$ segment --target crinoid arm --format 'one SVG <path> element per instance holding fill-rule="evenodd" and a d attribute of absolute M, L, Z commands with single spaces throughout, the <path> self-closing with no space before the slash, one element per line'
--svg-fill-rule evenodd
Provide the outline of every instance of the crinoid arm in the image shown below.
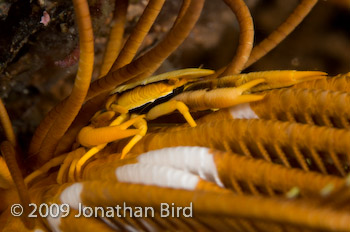
<path fill-rule="evenodd" d="M 52 159 L 46 163 L 41 167 L 30 174 L 24 179 L 25 184 L 28 185 L 36 178 L 40 176 L 41 175 L 47 174 L 51 168 L 61 165 L 66 157 L 67 154 L 62 154 L 64 155 L 61 155 Z"/>
<path fill-rule="evenodd" d="M 9 141 L 15 146 L 17 145 L 17 141 L 9 116 L 5 107 L 1 99 L 0 100 L 0 122 L 2 126 L 4 129 L 7 140 Z"/>
<path fill-rule="evenodd" d="M 99 77 L 103 77 L 104 76 L 108 73 L 117 57 L 120 51 L 123 41 L 124 29 L 124 25 L 126 21 L 126 17 L 128 5 L 129 0 L 123 0 L 115 2 L 114 17 L 113 19 L 114 23 L 113 27 L 111 29 L 107 45 L 105 51 L 102 64 L 100 69 L 100 73 Z"/>
<path fill-rule="evenodd" d="M 0 157 L 0 188 L 3 189 L 7 189 L 14 185 L 14 183 L 11 176 L 10 172 L 4 159 L 2 158 L 4 157 Z"/>
<path fill-rule="evenodd" d="M 164 61 L 189 35 L 200 15 L 205 0 L 183 0 L 181 8 L 168 33 L 155 45 L 164 26 L 153 25 L 166 0 L 137 1 L 140 5 L 148 1 L 134 29 L 130 30 L 126 13 L 137 4 L 130 0 L 117 0 L 113 19 L 109 17 L 114 23 L 101 69 L 96 67 L 93 75 L 99 78 L 91 84 L 94 53 L 92 31 L 87 0 L 73 0 L 79 28 L 81 60 L 72 94 L 55 107 L 37 129 L 28 152 L 20 148 L 15 136 L 7 113 L 0 100 L 0 123 L 7 141 L 0 143 L 0 231 L 203 231 L 245 231 L 249 232 L 272 231 L 350 231 L 350 109 L 350 74 L 333 78 L 320 71 L 273 71 L 239 74 L 244 69 L 279 43 L 302 19 L 313 6 L 317 0 L 301 0 L 297 8 L 280 28 L 252 50 L 254 29 L 252 19 L 244 0 L 223 0 L 235 14 L 240 28 L 238 46 L 228 67 L 217 71 L 199 68 L 182 69 L 152 76 L 158 68 L 167 69 L 168 65 L 161 66 Z M 196 62 L 198 55 L 204 66 L 224 61 L 222 51 L 230 48 L 219 45 L 220 60 L 208 56 L 207 46 L 200 46 L 201 52 L 186 57 Z M 23 206 L 23 215 L 18 218 L 11 214 L 11 206 L 18 203 Z M 177 124 L 178 115 L 168 115 L 178 110 L 189 123 Z M 29 218 L 32 203 L 37 206 L 38 218 Z M 207 33 L 203 45 L 217 42 Z M 124 28 L 131 32 L 129 38 L 124 40 Z M 218 25 L 201 23 L 210 30 Z M 164 217 L 164 204 L 171 211 Z M 192 32 L 197 42 L 199 30 Z M 214 15 L 207 11 L 206 20 Z M 147 37 L 153 26 L 154 34 Z M 214 0 L 207 4 L 219 4 Z M 96 40 L 100 45 L 103 39 Z M 211 32 L 217 38 L 218 33 Z"/>
<path fill-rule="evenodd" d="M 38 128 L 36 132 L 36 136 L 33 136 L 32 144 L 36 144 L 39 150 L 32 150 L 33 154 L 31 155 L 37 155 L 35 165 L 41 165 L 54 156 L 54 152 L 59 142 L 79 112 L 84 101 L 89 88 L 92 75 L 94 59 L 94 46 L 92 26 L 88 5 L 86 1 L 80 0 L 75 0 L 73 3 L 77 18 L 77 21 L 80 38 L 80 53 L 79 68 L 75 80 L 75 84 L 69 97 L 52 110 L 49 112 L 54 112 L 52 117 L 49 118 L 44 124 L 42 123 Z"/>
<path fill-rule="evenodd" d="M 144 55 L 140 57 L 131 63 L 126 65 L 119 69 L 98 80 L 94 81 L 91 85 L 87 96 L 87 100 L 88 100 L 99 94 L 114 89 L 110 86 L 116 86 L 130 80 L 156 64 L 156 65 L 161 62 L 166 58 L 182 43 L 193 27 L 199 16 L 201 12 L 204 2 L 203 0 L 198 0 L 196 1 L 191 1 L 185 14 L 178 24 L 175 25 L 167 35 L 164 40 L 159 43 L 159 44 Z"/>
<path fill-rule="evenodd" d="M 35 225 L 35 223 L 34 219 L 29 217 L 29 213 L 31 212 L 29 206 L 30 202 L 31 202 L 28 190 L 24 182 L 24 180 L 20 169 L 17 163 L 16 159 L 17 153 L 12 143 L 8 141 L 5 141 L 1 143 L 0 148 L 1 153 L 5 159 L 6 163 L 16 187 L 20 201 L 23 206 L 22 210 L 24 214 L 20 217 L 24 225 L 29 229 L 33 229 Z"/>
<path fill-rule="evenodd" d="M 245 69 L 246 68 L 253 64 L 253 63 L 257 61 L 269 52 L 274 48 L 294 30 L 303 20 L 308 14 L 318 1 L 316 0 L 302 0 L 289 17 L 274 31 L 266 38 L 253 48 L 248 61 L 245 65 Z"/>

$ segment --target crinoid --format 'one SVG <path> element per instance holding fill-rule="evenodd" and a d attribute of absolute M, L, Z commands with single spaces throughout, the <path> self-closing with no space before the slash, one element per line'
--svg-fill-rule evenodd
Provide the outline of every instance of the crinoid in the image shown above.
<path fill-rule="evenodd" d="M 150 0 L 126 42 L 122 43 L 128 5 L 128 0 L 115 0 L 114 20 L 98 79 L 91 83 L 94 55 L 94 41 L 87 0 L 73 0 L 80 41 L 79 67 L 71 94 L 49 112 L 34 132 L 25 161 L 5 108 L 0 100 L 0 119 L 6 139 L 1 143 L 0 172 L 0 228 L 4 231 L 109 231 L 119 230 L 164 231 L 350 231 L 349 186 L 350 149 L 348 80 L 349 74 L 332 77 L 321 71 L 268 71 L 239 74 L 246 68 L 262 57 L 288 36 L 316 4 L 317 0 L 302 0 L 285 22 L 261 43 L 253 47 L 254 28 L 249 9 L 243 0 L 223 0 L 236 16 L 240 29 L 238 48 L 231 62 L 225 67 L 217 71 L 199 68 L 183 69 L 156 75 L 152 75 L 187 37 L 196 23 L 202 11 L 204 0 L 184 0 L 172 27 L 162 40 L 143 54 L 135 56 L 161 10 L 165 0 Z"/>

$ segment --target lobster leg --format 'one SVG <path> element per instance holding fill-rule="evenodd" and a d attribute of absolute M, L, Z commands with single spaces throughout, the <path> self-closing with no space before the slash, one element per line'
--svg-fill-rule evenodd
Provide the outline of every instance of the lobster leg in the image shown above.
<path fill-rule="evenodd" d="M 170 101 L 163 103 L 152 108 L 146 115 L 146 119 L 148 120 L 152 120 L 164 115 L 171 113 L 177 110 L 182 114 L 191 127 L 195 127 L 196 123 L 189 112 L 188 108 L 183 102 L 174 100 L 170 100 Z"/>
<path fill-rule="evenodd" d="M 105 127 L 95 128 L 93 126 L 89 126 L 82 128 L 78 135 L 78 142 L 85 147 L 89 147 L 98 145 L 111 142 L 117 140 L 135 135 L 141 131 L 138 129 L 126 129 L 137 121 L 144 117 L 144 114 L 137 117 L 129 120 L 120 125 L 116 125 L 112 122 L 109 126 Z M 118 118 L 115 120 L 119 120 L 119 116 Z"/>
<path fill-rule="evenodd" d="M 134 144 L 135 144 L 146 134 L 147 130 L 147 124 L 145 127 L 137 123 L 142 120 L 143 122 L 144 115 L 140 115 L 127 120 L 129 114 L 123 114 L 118 117 L 106 127 L 96 128 L 90 127 L 92 126 L 85 127 L 81 130 L 78 136 L 78 142 L 84 146 L 94 146 L 86 153 L 79 159 L 75 165 L 75 173 L 79 179 L 81 170 L 84 164 L 93 156 L 100 151 L 110 142 L 120 139 L 136 135 L 129 143 L 124 149 L 125 150 L 124 157 Z M 140 129 L 126 129 L 132 125 L 139 126 Z M 128 120 L 125 122 L 123 121 Z M 139 135 L 140 137 L 136 136 Z"/>
<path fill-rule="evenodd" d="M 123 148 L 122 153 L 121 159 L 124 159 L 126 155 L 136 143 L 140 140 L 146 135 L 147 131 L 147 123 L 144 119 L 140 119 L 140 120 L 134 123 L 133 125 L 138 129 L 140 129 L 140 130 L 139 134 L 137 134 L 129 141 L 127 145 Z"/>

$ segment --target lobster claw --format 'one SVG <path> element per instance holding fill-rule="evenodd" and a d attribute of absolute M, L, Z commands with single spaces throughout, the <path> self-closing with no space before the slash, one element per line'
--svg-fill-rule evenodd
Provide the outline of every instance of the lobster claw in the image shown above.
<path fill-rule="evenodd" d="M 261 85 L 251 88 L 250 92 L 255 92 L 273 89 L 291 86 L 299 83 L 314 80 L 325 78 L 327 77 L 327 73 L 318 71 L 307 71 L 285 70 L 281 70 L 277 71 L 273 71 L 255 72 L 246 74 L 242 74 L 234 76 L 230 76 L 224 77 L 220 80 L 223 84 L 227 82 L 234 83 L 235 86 L 240 86 L 245 83 L 249 83 L 251 81 L 260 79 L 264 79 L 265 83 Z"/>
<path fill-rule="evenodd" d="M 120 125 L 108 126 L 104 127 L 96 128 L 90 125 L 82 128 L 78 135 L 77 140 L 81 145 L 86 147 L 90 147 L 111 142 L 117 140 L 133 136 L 140 133 L 141 129 L 126 129 L 139 120 L 145 117 L 145 115 L 141 115 L 131 119 Z"/>

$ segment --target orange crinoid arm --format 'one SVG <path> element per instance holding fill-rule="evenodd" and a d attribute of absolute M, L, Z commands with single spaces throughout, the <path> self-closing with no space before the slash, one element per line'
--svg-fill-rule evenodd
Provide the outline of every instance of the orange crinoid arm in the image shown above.
<path fill-rule="evenodd" d="M 143 73 L 138 75 L 131 80 L 129 81 L 140 80 L 144 80 L 151 76 L 161 65 L 167 57 L 168 56 L 164 56 L 162 60 L 158 61 L 158 62 L 153 64 L 151 68 L 150 66 L 149 69 L 144 72 Z M 191 2 L 191 0 L 183 0 L 182 3 L 180 10 L 176 19 L 171 29 L 172 30 L 181 20 L 184 16 Z M 179 38 L 173 39 L 173 37 L 168 37 L 170 38 L 169 43 L 170 44 L 173 42 L 171 41 L 175 41 Z"/>
<path fill-rule="evenodd" d="M 120 53 L 113 65 L 110 71 L 111 72 L 115 71 L 121 67 L 131 62 L 135 56 L 137 51 L 141 45 L 145 37 L 148 33 L 155 20 L 163 6 L 165 0 L 150 0 L 146 8 L 129 38 Z"/>
<path fill-rule="evenodd" d="M 16 152 L 14 147 L 12 143 L 8 141 L 5 141 L 1 143 L 0 147 L 1 153 L 3 156 L 10 171 L 13 181 L 15 184 L 21 204 L 23 207 L 24 213 L 21 217 L 21 219 L 26 227 L 30 229 L 34 229 L 34 222 L 33 218 L 28 217 L 28 213 L 29 214 L 31 210 L 29 207 L 30 199 L 29 195 L 28 190 L 24 182 L 22 174 L 20 169 L 17 163 L 16 156 Z"/>
<path fill-rule="evenodd" d="M 1 126 L 3 127 L 7 140 L 11 142 L 15 147 L 17 143 L 13 128 L 9 117 L 5 107 L 1 99 L 0 100 L 0 118 Z"/>
<path fill-rule="evenodd" d="M 248 61 L 244 67 L 247 68 L 269 52 L 274 48 L 292 32 L 303 20 L 308 14 L 317 2 L 317 0 L 302 0 L 300 3 L 292 13 L 286 20 L 286 21 L 282 24 L 273 32 L 265 39 L 256 46 L 253 49 Z"/>
<path fill-rule="evenodd" d="M 248 8 L 243 0 L 225 0 L 225 2 L 232 10 L 235 14 L 240 27 L 239 46 L 238 46 L 236 54 L 229 65 L 226 68 L 222 76 L 232 75 L 233 74 L 237 74 L 241 72 L 249 57 L 253 46 L 254 32 L 253 21 Z"/>
<path fill-rule="evenodd" d="M 185 14 L 170 31 L 163 41 L 147 53 L 133 62 L 114 72 L 111 72 L 97 81 L 93 82 L 86 98 L 87 101 L 102 93 L 112 89 L 119 84 L 127 81 L 164 61 L 183 41 L 187 36 L 195 24 L 201 12 L 204 1 L 202 0 L 198 0 L 196 1 L 192 1 L 188 7 Z M 48 114 L 36 130 L 31 142 L 29 149 L 29 154 L 32 156 L 37 154 L 46 135 L 57 116 L 65 105 L 67 98 L 53 109 Z M 85 120 L 82 120 L 80 116 L 77 121 L 79 125 L 74 127 L 78 129 L 71 134 L 76 134 L 86 123 L 87 120 L 91 117 L 94 112 L 96 112 L 108 94 L 101 95 L 92 102 L 88 101 L 87 103 L 88 107 L 82 109 L 89 111 L 91 115 L 87 117 L 85 112 L 79 115 L 84 115 Z"/>
<path fill-rule="evenodd" d="M 126 15 L 128 6 L 128 0 L 123 0 L 119 1 L 115 1 L 115 5 L 113 23 L 114 24 L 112 28 L 111 29 L 110 34 L 104 56 L 101 68 L 99 77 L 105 76 L 108 73 L 117 57 L 120 51 L 121 47 L 123 43 L 124 27 L 126 19 Z"/>
<path fill-rule="evenodd" d="M 248 219 L 254 222 L 261 221 L 267 224 L 272 222 L 284 225 L 293 225 L 302 228 L 314 229 L 314 231 L 349 231 L 349 224 L 350 216 L 347 211 L 340 212 L 326 206 L 322 206 L 313 204 L 304 200 L 284 201 L 278 198 L 271 198 L 241 195 L 230 193 L 218 193 L 207 191 L 192 191 L 157 187 L 138 184 L 120 183 L 116 183 L 113 181 L 90 181 L 88 182 L 76 183 L 66 188 L 60 195 L 61 203 L 70 203 L 72 209 L 78 209 L 77 198 L 86 206 L 95 207 L 102 205 L 110 206 L 121 205 L 126 202 L 131 205 L 136 205 L 140 207 L 150 206 L 155 208 L 158 214 L 160 203 L 174 204 L 176 206 L 184 207 L 189 206 L 192 202 L 194 215 L 191 221 L 202 218 L 202 220 L 218 227 L 222 223 L 213 223 L 211 219 L 221 217 L 227 219 Z M 191 231 L 203 231 L 199 229 L 193 229 L 192 224 L 188 223 L 180 223 L 185 220 L 183 216 L 177 223 L 177 228 L 170 230 Z M 236 231 L 277 231 L 275 230 L 233 230 Z M 139 193 L 146 193 L 141 198 Z M 65 218 L 62 218 L 59 223 L 64 222 Z M 225 230 L 218 231 L 230 231 L 227 226 Z M 63 225 L 57 223 L 57 227 Z"/>
<path fill-rule="evenodd" d="M 274 31 L 271 34 L 252 49 L 248 60 L 244 65 L 243 69 L 248 67 L 257 61 L 268 53 L 273 49 L 291 33 L 303 20 L 308 14 L 317 2 L 317 0 L 302 0 L 300 3 L 288 18 Z M 217 72 L 210 77 L 215 78 L 219 76 L 224 76 L 228 74 L 223 75 L 220 73 L 226 72 L 227 66 L 217 71 Z M 236 56 L 230 65 L 231 66 L 235 62 Z M 233 74 L 238 74 L 236 73 L 230 73 Z M 243 37 L 243 34 L 240 35 Z"/>
<path fill-rule="evenodd" d="M 191 31 L 200 15 L 204 2 L 203 0 L 195 0 L 197 1 L 192 1 L 183 17 L 172 29 L 168 34 L 163 41 L 162 41 L 155 47 L 147 53 L 141 57 L 131 63 L 116 71 L 109 74 L 103 78 L 99 79 L 92 83 L 87 96 L 87 100 L 92 98 L 103 92 L 109 91 L 118 85 L 124 83 L 134 77 L 142 73 L 151 67 L 155 64 L 161 62 L 173 52 L 184 40 Z"/>
<path fill-rule="evenodd" d="M 86 0 L 73 0 L 76 15 L 80 38 L 80 54 L 79 67 L 72 92 L 66 101 L 59 115 L 54 122 L 42 144 L 38 158 L 39 162 L 44 162 L 48 160 L 53 156 L 55 148 L 59 140 L 64 134 L 78 113 L 83 103 L 90 84 L 92 74 L 94 57 L 93 34 L 91 22 L 88 5 Z"/>

